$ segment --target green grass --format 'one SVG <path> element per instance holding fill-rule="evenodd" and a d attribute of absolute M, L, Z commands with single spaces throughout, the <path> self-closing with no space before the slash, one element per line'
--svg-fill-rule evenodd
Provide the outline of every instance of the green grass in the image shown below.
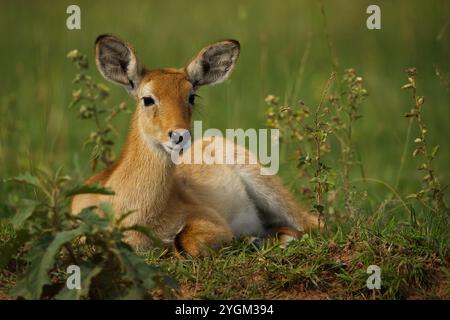
<path fill-rule="evenodd" d="M 306 235 L 300 240 L 283 249 L 275 242 L 266 242 L 258 247 L 248 239 L 236 241 L 210 257 L 200 259 L 182 258 L 152 250 L 146 254 L 149 263 L 159 265 L 180 281 L 181 287 L 174 295 L 180 298 L 213 299 L 449 299 L 449 270 L 447 244 L 449 233 L 444 229 L 430 237 L 424 229 L 398 225 L 394 223 L 384 227 L 362 224 L 353 225 L 353 231 L 346 233 L 338 232 L 333 235 Z M 380 290 L 368 290 L 365 282 L 369 276 L 366 272 L 368 265 L 378 265 L 381 269 L 382 286 Z"/>
<path fill-rule="evenodd" d="M 65 54 L 76 47 L 93 61 L 93 44 L 97 35 L 104 33 L 116 34 L 132 44 L 147 67 L 183 66 L 202 47 L 219 39 L 234 38 L 241 42 L 242 52 L 237 67 L 230 80 L 221 85 L 202 89 L 195 118 L 203 120 L 203 128 L 264 128 L 265 95 L 276 94 L 285 102 L 305 101 L 307 105 L 316 105 L 332 69 L 332 54 L 338 61 L 338 75 L 347 67 L 354 67 L 363 77 L 369 93 L 362 109 L 364 117 L 354 127 L 355 146 L 363 164 L 365 176 L 382 182 L 356 181 L 357 191 L 366 194 L 361 204 L 362 216 L 332 225 L 329 233 L 305 238 L 284 251 L 269 243 L 258 249 L 247 241 L 238 241 L 209 258 L 193 259 L 148 253 L 148 260 L 167 268 L 182 284 L 181 290 L 175 293 L 177 297 L 200 298 L 449 298 L 448 221 L 441 221 L 428 212 L 417 211 L 418 227 L 390 188 L 402 198 L 420 188 L 421 173 L 415 169 L 419 163 L 411 158 L 416 131 L 412 130 L 410 141 L 406 141 L 408 122 L 402 115 L 412 108 L 410 95 L 399 88 L 405 83 L 405 68 L 417 66 L 419 94 L 425 96 L 424 118 L 428 126 L 430 146 L 441 144 L 436 167 L 440 179 L 446 184 L 450 179 L 449 101 L 450 55 L 449 3 L 441 1 L 390 1 L 382 4 L 382 31 L 370 31 L 365 27 L 366 9 L 371 2 L 354 0 L 323 1 L 326 12 L 326 31 L 319 1 L 304 2 L 289 0 L 284 2 L 251 0 L 242 2 L 226 1 L 130 1 L 124 6 L 123 1 L 77 1 L 82 10 L 82 31 L 70 31 L 65 28 L 66 7 L 74 1 L 2 2 L 0 13 L 0 35 L 3 39 L 0 50 L 0 180 L 41 165 L 52 167 L 63 165 L 72 176 L 82 179 L 89 176 L 89 149 L 82 146 L 91 127 L 76 117 L 75 110 L 68 110 L 75 71 Z M 295 184 L 292 178 L 296 170 L 291 148 L 283 146 L 280 173 L 286 184 Z M 366 267 L 377 263 L 383 270 L 381 291 L 365 290 Z M 0 204 L 13 203 L 27 191 L 19 186 L 0 182 Z M 130 118 L 125 115 L 116 121 L 120 132 L 115 148 L 118 153 L 123 144 Z M 134 104 L 123 89 L 111 87 L 110 105 L 126 100 L 132 108 Z M 16 275 L 6 270 L 0 274 L 0 292 L 13 285 Z M 0 223 L 0 242 L 7 243 L 13 234 L 8 224 Z M 91 72 L 96 80 L 102 79 L 91 64 Z M 337 153 L 332 153 L 329 160 L 337 164 Z M 326 32 L 331 41 L 333 51 L 330 55 Z M 361 179 L 361 172 L 355 171 L 352 179 Z M 406 157 L 402 165 L 401 158 L 405 149 Z M 442 78 L 435 76 L 438 68 Z"/>

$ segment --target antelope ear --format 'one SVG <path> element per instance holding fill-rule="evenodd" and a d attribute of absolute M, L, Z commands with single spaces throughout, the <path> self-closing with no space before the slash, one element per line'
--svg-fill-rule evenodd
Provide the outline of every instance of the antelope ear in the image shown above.
<path fill-rule="evenodd" d="M 190 80 L 194 87 L 199 86 L 219 83 L 227 79 L 231 73 L 238 59 L 240 51 L 240 45 L 238 41 L 234 40 L 225 40 L 203 48 L 185 69 L 189 80 Z"/>
<path fill-rule="evenodd" d="M 140 64 L 132 47 L 114 36 L 108 35 L 100 35 L 96 40 L 95 44 L 96 48 L 96 64 L 99 71 L 105 79 L 117 84 L 124 86 L 131 95 L 136 95 L 136 91 L 142 78 L 144 69 Z"/>

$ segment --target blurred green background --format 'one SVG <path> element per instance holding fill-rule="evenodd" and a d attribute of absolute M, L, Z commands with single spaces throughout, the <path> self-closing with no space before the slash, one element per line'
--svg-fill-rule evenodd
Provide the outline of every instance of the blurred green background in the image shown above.
<path fill-rule="evenodd" d="M 134 46 L 144 64 L 149 68 L 182 66 L 205 45 L 224 38 L 234 38 L 240 41 L 242 50 L 238 65 L 230 80 L 221 85 L 200 89 L 201 98 L 195 117 L 204 121 L 204 128 L 264 128 L 265 95 L 272 94 L 285 98 L 292 95 L 294 101 L 300 99 L 309 105 L 317 105 L 323 88 L 333 69 L 319 1 L 131 1 L 0 1 L 0 6 L 0 150 L 0 179 L 9 177 L 40 164 L 51 166 L 64 165 L 70 174 L 77 157 L 85 178 L 89 173 L 89 150 L 82 147 L 90 128 L 88 122 L 77 119 L 76 110 L 68 110 L 75 68 L 65 55 L 74 48 L 89 55 L 92 74 L 100 81 L 100 76 L 93 66 L 93 46 L 96 36 L 103 33 L 112 33 L 126 40 Z M 450 144 L 450 90 L 436 75 L 436 67 L 444 78 L 449 78 L 450 42 L 450 1 L 388 1 L 338 0 L 325 2 L 326 25 L 340 71 L 353 66 L 364 79 L 370 95 L 363 106 L 364 118 L 358 122 L 354 133 L 367 177 L 376 177 L 394 185 L 397 175 L 408 124 L 403 114 L 411 108 L 410 94 L 399 89 L 406 81 L 405 69 L 410 66 L 418 67 L 418 92 L 426 98 L 424 115 L 429 127 L 431 144 L 441 144 L 441 152 L 437 165 L 442 179 L 449 180 Z M 417 162 L 407 159 L 400 186 L 402 192 L 414 191 L 420 182 L 420 175 L 415 169 Z M 381 8 L 382 30 L 366 29 L 366 7 L 377 3 Z M 66 30 L 66 7 L 77 3 L 81 8 L 81 30 Z M 133 103 L 124 90 L 109 85 L 112 90 L 111 104 L 124 100 L 132 107 Z M 129 116 L 120 118 L 118 126 L 123 136 L 116 146 L 119 152 L 129 124 Z M 289 157 L 284 156 L 280 173 L 286 178 L 289 174 Z M 300 78 L 299 73 L 300 62 L 308 46 L 310 51 Z M 8 197 L 9 188 L 2 183 L 0 201 Z M 412 152 L 411 141 L 408 155 Z"/>

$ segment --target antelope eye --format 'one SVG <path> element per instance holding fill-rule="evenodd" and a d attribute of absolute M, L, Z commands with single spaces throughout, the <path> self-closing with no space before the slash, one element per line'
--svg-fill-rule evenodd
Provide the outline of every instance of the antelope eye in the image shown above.
<path fill-rule="evenodd" d="M 153 98 L 151 97 L 143 97 L 143 101 L 145 106 L 151 106 L 155 104 L 155 102 Z"/>
<path fill-rule="evenodd" d="M 188 99 L 190 104 L 193 105 L 195 104 L 195 100 L 196 96 L 195 94 L 191 94 Z"/>

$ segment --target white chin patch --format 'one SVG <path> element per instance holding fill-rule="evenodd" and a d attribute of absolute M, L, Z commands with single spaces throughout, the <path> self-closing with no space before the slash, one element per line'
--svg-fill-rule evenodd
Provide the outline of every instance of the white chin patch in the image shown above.
<path fill-rule="evenodd" d="M 174 145 L 170 143 L 161 143 L 162 146 L 165 151 L 171 155 L 173 154 L 177 155 L 181 155 L 183 152 L 182 146 L 180 145 Z"/>
<path fill-rule="evenodd" d="M 170 154 L 174 151 L 174 149 L 171 145 L 164 143 L 161 144 L 164 150 Z"/>

